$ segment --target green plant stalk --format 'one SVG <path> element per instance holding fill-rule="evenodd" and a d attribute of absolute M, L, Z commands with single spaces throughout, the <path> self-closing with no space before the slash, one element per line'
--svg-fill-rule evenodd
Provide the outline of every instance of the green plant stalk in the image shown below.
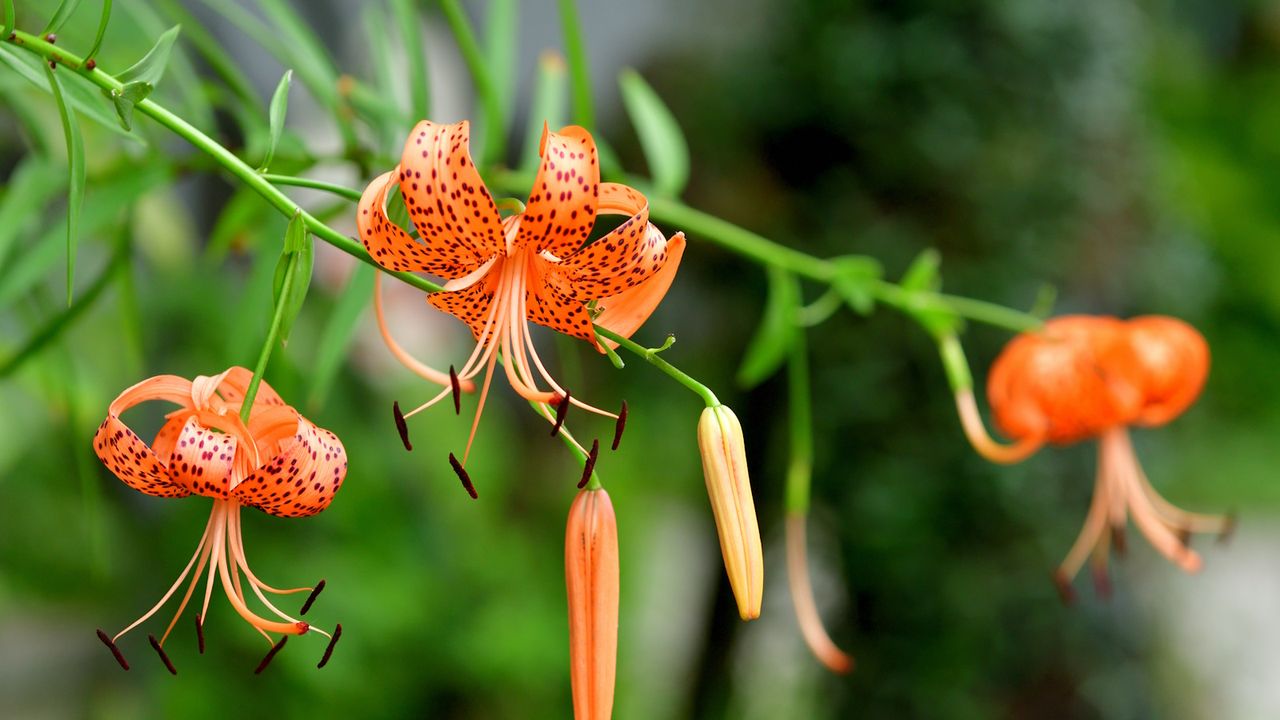
<path fill-rule="evenodd" d="M 14 5 L 13 0 L 3 0 L 3 4 L 0 8 L 3 12 L 3 22 L 0 26 L 0 39 L 7 38 L 14 28 L 16 21 L 16 11 Z"/>
<path fill-rule="evenodd" d="M 275 307 L 267 336 L 263 344 L 253 375 L 245 393 L 240 412 L 241 421 L 247 425 L 259 387 L 275 345 L 283 322 L 284 310 L 294 282 L 298 262 L 295 254 L 288 264 Z"/>
<path fill-rule="evenodd" d="M 502 104 L 486 63 L 483 51 L 458 0 L 441 0 L 441 7 L 474 81 L 485 116 L 483 153 L 480 165 L 490 166 L 501 162 L 505 152 L 505 129 L 502 124 Z"/>
<path fill-rule="evenodd" d="M 947 380 L 952 389 L 953 393 L 969 392 L 973 386 L 973 378 L 962 346 L 955 333 L 949 333 L 936 339 Z"/>
<path fill-rule="evenodd" d="M 790 458 L 786 474 L 785 508 L 788 515 L 806 516 L 809 510 L 813 457 L 812 401 L 805 333 L 800 332 L 792 344 L 787 366 L 789 401 Z"/>
<path fill-rule="evenodd" d="M 327 192 L 345 198 L 354 202 L 358 202 L 362 195 L 360 191 L 331 183 L 314 179 L 278 174 L 264 173 L 261 177 L 274 185 L 299 187 Z"/>
<path fill-rule="evenodd" d="M 382 269 L 368 254 L 360 243 L 339 233 L 304 210 L 252 168 L 216 141 L 154 101 L 146 99 L 136 104 L 136 110 L 150 117 L 208 155 L 235 177 L 260 195 L 273 207 L 288 218 L 299 211 L 312 234 L 339 249 L 369 264 Z M 123 84 L 100 68 L 89 71 L 83 70 L 83 59 L 26 32 L 15 30 L 13 43 L 46 59 L 78 72 L 99 87 L 109 91 L 123 89 Z M 426 279 L 407 273 L 392 273 L 394 277 L 423 291 L 432 292 L 440 290 L 440 286 Z"/>
<path fill-rule="evenodd" d="M 709 388 L 669 363 L 655 351 L 645 348 L 637 343 L 597 324 L 595 328 L 598 335 L 614 342 L 651 364 L 702 398 L 709 408 L 720 404 L 716 396 Z"/>
<path fill-rule="evenodd" d="M 575 0 L 558 0 L 562 26 L 562 31 L 570 73 L 571 102 L 572 114 L 574 122 L 592 131 L 596 129 L 589 74 L 580 21 L 577 12 Z"/>
<path fill-rule="evenodd" d="M 946 309 L 962 317 L 1019 332 L 1037 331 L 1043 326 L 1043 320 L 1033 315 L 989 302 L 942 293 L 906 290 L 895 284 L 881 280 L 872 287 L 872 294 L 877 300 L 900 310 L 925 309 Z"/>

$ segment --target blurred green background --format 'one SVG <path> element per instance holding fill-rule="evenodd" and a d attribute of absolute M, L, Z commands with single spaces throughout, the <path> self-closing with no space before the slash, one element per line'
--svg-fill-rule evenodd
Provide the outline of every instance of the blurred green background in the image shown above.
<path fill-rule="evenodd" d="M 1229 547 L 1201 541 L 1207 569 L 1186 578 L 1139 541 L 1113 566 L 1114 596 L 1104 603 L 1080 580 L 1080 602 L 1064 609 L 1048 579 L 1082 522 L 1092 485 L 1093 447 L 1049 449 L 1018 467 L 992 467 L 966 447 L 932 343 L 910 320 L 883 308 L 866 318 L 846 310 L 810 332 L 818 440 L 810 541 L 817 596 L 832 634 L 860 663 L 851 677 L 829 676 L 803 648 L 783 580 L 781 501 L 787 452 L 784 378 L 739 392 L 733 376 L 764 305 L 763 269 L 692 235 L 675 288 L 636 339 L 657 346 L 668 331 L 680 339 L 665 357 L 711 385 L 744 421 L 766 554 L 765 614 L 749 626 L 738 621 L 720 560 L 695 446 L 698 399 L 634 358 L 619 372 L 583 346 L 537 337 L 569 388 L 605 408 L 629 398 L 631 417 L 622 447 L 598 466 L 619 514 L 623 588 L 616 711 L 617 718 L 1259 718 L 1280 716 L 1280 522 L 1273 439 L 1280 430 L 1280 242 L 1280 5 L 1180 0 L 805 2 L 580 3 L 601 132 L 627 167 L 643 175 L 645 160 L 614 83 L 624 65 L 640 69 L 683 125 L 693 161 L 687 203 L 816 255 L 870 253 L 895 278 L 923 248 L 940 249 L 947 291 L 1029 309 L 1046 283 L 1058 288 L 1057 312 L 1178 315 L 1202 329 L 1215 358 L 1205 397 L 1180 421 L 1135 437 L 1152 481 L 1175 503 L 1202 511 L 1239 510 L 1241 526 Z M 412 406 L 432 392 L 389 357 L 367 310 L 330 385 L 320 350 L 354 263 L 321 246 L 312 291 L 287 347 L 274 356 L 267 379 L 311 419 L 341 436 L 351 456 L 347 482 L 327 512 L 299 521 L 245 513 L 245 543 L 259 578 L 280 587 L 329 581 L 309 619 L 346 630 L 329 667 L 316 671 L 323 638 L 295 638 L 262 677 L 251 674 L 266 645 L 216 596 L 205 627 L 210 648 L 200 657 L 187 619 L 166 646 L 181 674 L 170 678 L 146 645 L 145 633 L 163 630 L 164 612 L 120 643 L 135 669 L 123 674 L 92 634 L 122 628 L 156 600 L 190 556 L 208 513 L 207 499 L 158 500 L 130 491 L 97 463 L 88 441 L 114 395 L 145 376 L 211 374 L 255 359 L 270 316 L 271 277 L 286 222 L 176 137 L 137 116 L 132 139 L 84 120 L 89 176 L 77 273 L 78 294 L 101 272 L 122 232 L 131 240 L 130 260 L 84 317 L 0 385 L 0 717 L 334 717 L 553 718 L 571 715 L 562 560 L 564 521 L 579 469 L 515 395 L 497 384 L 469 466 L 481 501 L 468 499 L 445 462 L 465 441 L 469 423 L 442 408 L 412 420 L 415 452 L 404 453 L 391 422 L 391 400 Z M 7 358 L 64 305 L 63 140 L 51 98 L 0 63 L 0 349 Z M 228 2 L 118 0 L 98 63 L 112 71 L 132 64 L 169 25 L 185 27 L 156 98 L 255 163 L 241 100 L 192 42 L 201 33 L 235 58 L 250 94 L 264 107 L 285 65 L 227 20 Z M 391 3 L 293 2 L 342 72 L 362 80 L 408 114 L 406 58 Z M 369 155 L 351 162 L 326 105 L 296 82 L 277 166 L 361 188 L 397 145 L 395 126 L 359 131 Z M 482 39 L 502 38 L 501 11 L 515 34 L 510 72 L 498 78 L 511 113 L 509 164 L 521 164 L 537 57 L 564 42 L 553 2 L 466 4 Z M 433 119 L 450 122 L 474 115 L 468 72 L 436 3 L 416 3 L 411 21 L 427 49 Z M 392 322 L 407 346 L 439 367 L 470 351 L 463 327 L 399 286 L 387 295 Z M 964 340 L 979 379 L 1009 332 L 972 325 Z M 99 3 L 85 2 L 58 41 L 81 53 L 93 40 Z M 352 233 L 351 205 L 303 189 L 288 192 Z M 53 4 L 18 1 L 18 27 L 38 32 Z M 580 437 L 608 437 L 613 426 L 578 414 L 570 423 Z M 288 48 L 292 38 L 268 15 L 260 24 Z M 159 414 L 131 418 L 151 430 Z"/>

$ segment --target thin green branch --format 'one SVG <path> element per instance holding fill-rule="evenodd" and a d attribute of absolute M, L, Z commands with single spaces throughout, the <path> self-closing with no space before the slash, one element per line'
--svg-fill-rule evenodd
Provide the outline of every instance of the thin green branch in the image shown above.
<path fill-rule="evenodd" d="M 792 343 L 787 367 L 789 402 L 790 457 L 786 478 L 785 507 L 789 515 L 806 515 L 809 509 L 813 456 L 812 404 L 806 341 L 804 333 L 800 332 Z"/>
<path fill-rule="evenodd" d="M 254 372 L 246 391 L 240 412 L 241 421 L 247 425 L 254 401 L 271 355 L 280 333 L 292 288 L 296 278 L 298 262 L 293 261 L 288 263 L 280 289 L 267 335 L 262 346 Z"/>
<path fill-rule="evenodd" d="M 611 340 L 657 368 L 702 398 L 708 407 L 718 405 L 719 401 L 710 389 L 665 360 L 659 355 L 659 351 L 645 348 L 637 343 L 606 328 L 596 325 L 595 330 L 598 336 Z"/>
<path fill-rule="evenodd" d="M 353 201 L 358 202 L 362 195 L 360 191 L 335 184 L 313 179 L 294 176 L 266 173 L 261 176 L 273 185 L 299 187 L 327 192 Z"/>

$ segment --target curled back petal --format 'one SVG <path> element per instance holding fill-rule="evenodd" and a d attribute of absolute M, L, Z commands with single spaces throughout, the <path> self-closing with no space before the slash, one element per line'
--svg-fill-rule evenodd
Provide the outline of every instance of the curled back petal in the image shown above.
<path fill-rule="evenodd" d="M 667 260 L 667 240 L 648 220 L 648 204 L 643 195 L 628 187 L 606 182 L 601 197 L 602 214 L 630 214 L 629 218 L 611 232 L 564 259 L 548 272 L 548 282 L 562 294 L 584 301 L 617 295 L 643 282 L 658 271 Z"/>
<path fill-rule="evenodd" d="M 596 146 L 589 132 L 579 126 L 569 126 L 552 133 L 544 127 L 540 153 L 542 160 L 521 221 L 519 232 L 510 251 L 528 246 L 538 253 L 545 251 L 557 257 L 564 257 L 578 250 L 587 239 L 594 224 L 601 188 Z"/>
<path fill-rule="evenodd" d="M 218 394 L 229 404 L 239 406 L 242 402 L 253 375 L 252 371 L 240 366 L 234 366 L 221 375 L 221 380 L 217 387 Z M 269 407 L 287 406 L 285 402 L 277 392 L 263 379 L 260 383 L 254 400 L 252 413 L 256 414 Z"/>
<path fill-rule="evenodd" d="M 398 165 L 392 172 L 386 173 L 373 180 L 363 193 L 357 209 L 357 225 L 360 238 L 373 259 L 382 266 L 394 271 L 420 271 L 446 277 L 464 272 L 463 268 L 475 258 L 470 251 L 459 253 L 437 253 L 430 244 L 417 242 L 403 229 L 388 217 L 385 206 L 387 193 L 396 187 L 402 175 Z"/>
<path fill-rule="evenodd" d="M 649 317 L 668 291 L 679 267 L 685 246 L 684 233 L 678 233 L 666 242 L 667 258 L 659 270 L 640 283 L 616 295 L 601 299 L 598 304 L 600 311 L 595 323 L 624 337 L 630 337 Z M 616 348 L 617 343 L 605 340 L 610 347 Z"/>
<path fill-rule="evenodd" d="M 120 420 L 119 415 L 135 405 L 148 400 L 164 400 L 190 408 L 191 396 L 191 382 L 177 376 L 163 375 L 147 379 L 125 390 L 110 404 L 107 417 L 97 431 L 93 441 L 94 451 L 111 472 L 123 482 L 134 489 L 147 494 L 160 497 L 181 497 L 190 493 L 187 489 L 172 482 L 166 469 L 154 451 Z"/>
<path fill-rule="evenodd" d="M 334 434 L 316 426 L 295 412 L 296 428 L 293 435 L 280 441 L 275 455 L 231 490 L 231 496 L 241 502 L 258 508 L 269 514 L 284 517 L 302 517 L 316 514 L 326 508 L 343 482 L 347 466 L 345 448 Z"/>
<path fill-rule="evenodd" d="M 469 123 L 464 121 L 450 126 L 422 120 L 413 130 L 404 148 L 398 178 L 407 209 L 427 254 L 436 269 L 427 271 L 451 278 L 465 274 L 505 248 L 502 221 L 495 204 L 469 155 Z"/>
<path fill-rule="evenodd" d="M 234 435 L 216 432 L 199 424 L 195 416 L 187 419 L 172 449 L 168 462 L 170 476 L 173 482 L 193 493 L 225 500 L 231 484 L 233 463 L 236 455 L 237 440 Z"/>

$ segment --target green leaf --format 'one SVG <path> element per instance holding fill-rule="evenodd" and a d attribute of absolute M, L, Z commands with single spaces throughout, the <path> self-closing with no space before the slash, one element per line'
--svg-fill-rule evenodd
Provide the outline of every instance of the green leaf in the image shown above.
<path fill-rule="evenodd" d="M 101 46 L 109 23 L 112 7 L 112 0 L 103 0 L 103 5 L 98 28 L 95 37 L 93 44 L 84 56 L 86 60 L 94 58 Z"/>
<path fill-rule="evenodd" d="M 409 85 L 409 93 L 412 114 L 416 121 L 430 117 L 430 97 L 427 70 L 427 60 L 422 41 L 423 28 L 417 13 L 414 0 L 391 0 L 391 8 L 395 23 L 399 31 Z M 379 45 L 386 47 L 385 35 Z"/>
<path fill-rule="evenodd" d="M 767 270 L 768 286 L 767 301 L 761 322 L 749 345 L 737 374 L 737 383 L 745 389 L 750 389 L 774 374 L 786 360 L 800 331 L 796 323 L 797 315 L 801 302 L 800 286 L 795 277 L 784 270 L 768 265 Z"/>
<path fill-rule="evenodd" d="M 64 130 L 68 165 L 68 196 L 67 203 L 66 236 L 67 267 L 66 276 L 67 304 L 71 305 L 73 300 L 75 263 L 79 236 L 79 225 L 81 206 L 83 202 L 85 182 L 85 165 L 83 141 L 75 114 L 64 98 L 59 80 L 52 68 L 47 68 L 48 78 Z"/>
<path fill-rule="evenodd" d="M 78 7 L 81 0 L 62 0 L 51 17 L 46 27 L 42 30 L 41 35 L 58 32 Z"/>
<path fill-rule="evenodd" d="M 168 64 L 171 51 L 181 29 L 181 25 L 176 25 L 161 35 L 151 49 L 135 64 L 117 75 L 117 79 L 122 83 L 127 84 L 134 82 L 148 83 L 153 86 L 157 85 L 163 75 Z"/>
<path fill-rule="evenodd" d="M 125 4 L 127 20 L 143 37 L 159 37 L 176 24 L 182 24 L 181 39 L 174 44 L 164 72 L 166 92 L 179 97 L 168 101 L 171 110 L 178 110 L 187 122 L 208 132 L 214 131 L 215 127 L 210 87 L 203 74 L 197 71 L 185 46 L 198 44 L 201 20 L 185 18 L 167 19 L 149 3 L 131 0 Z M 255 93 L 252 100 L 256 104 L 258 99 Z M 222 92 L 223 88 L 219 87 L 214 92 Z"/>
<path fill-rule="evenodd" d="M 685 186 L 688 180 L 690 166 L 688 145 L 675 118 L 656 93 L 639 74 L 632 70 L 625 70 L 618 76 L 622 97 L 632 123 L 635 128 L 648 163 L 655 190 L 664 195 L 678 196 Z"/>
<path fill-rule="evenodd" d="M 139 142 L 143 141 L 140 137 L 122 129 L 113 109 L 109 108 L 103 95 L 86 79 L 75 73 L 67 73 L 61 79 L 61 86 L 67 100 L 79 115 L 96 123 L 118 135 Z M 33 54 L 16 50 L 4 44 L 0 44 L 0 61 L 14 69 L 16 73 L 47 93 L 52 92 L 47 75 L 44 71 L 49 68 Z"/>
<path fill-rule="evenodd" d="M 513 100 L 516 96 L 516 74 L 519 69 L 517 58 L 518 51 L 519 5 L 515 0 L 488 0 L 485 28 L 485 52 L 487 64 L 500 107 L 500 124 L 504 129 L 510 125 Z"/>
<path fill-rule="evenodd" d="M 121 125 L 125 130 L 131 130 L 133 113 L 136 104 L 149 96 L 154 88 L 149 82 L 135 81 L 125 85 L 123 89 L 114 89 L 107 93 L 114 106 Z"/>
<path fill-rule="evenodd" d="M 309 406 L 314 409 L 319 408 L 326 400 L 351 341 L 360 318 L 370 301 L 377 270 L 366 263 L 356 263 L 354 268 L 322 332 L 311 371 L 311 392 L 308 399 Z"/>
<path fill-rule="evenodd" d="M 288 103 L 288 96 L 291 84 L 293 71 L 288 69 L 280 80 L 273 94 L 269 108 L 269 140 L 263 160 L 259 168 L 259 172 L 266 172 L 273 157 L 283 131 Z"/>
<path fill-rule="evenodd" d="M 940 258 L 938 251 L 932 248 L 928 248 L 919 253 L 905 272 L 899 283 L 902 289 L 910 291 L 937 291 L 941 285 L 941 279 L 939 274 Z"/>
<path fill-rule="evenodd" d="M 565 124 L 565 117 L 567 90 L 567 68 L 562 57 L 554 51 L 549 51 L 540 56 L 529 114 L 529 124 L 520 166 L 523 172 L 535 173 L 539 165 L 539 150 L 544 127 L 558 128 Z"/>
<path fill-rule="evenodd" d="M 1038 290 L 1036 299 L 1028 313 L 1040 319 L 1046 319 L 1052 314 L 1057 298 L 1057 291 L 1056 286 L 1048 283 L 1042 283 Z"/>
<path fill-rule="evenodd" d="M 869 315 L 874 309 L 874 285 L 882 278 L 882 268 L 879 262 L 871 258 L 862 256 L 848 256 L 832 260 L 836 267 L 836 275 L 832 281 L 832 286 L 852 309 L 863 315 Z"/>
<path fill-rule="evenodd" d="M 282 312 L 279 338 L 282 345 L 286 345 L 293 323 L 301 309 L 308 291 L 314 263 L 314 245 L 300 211 L 294 215 L 286 229 L 284 249 L 276 266 L 273 281 L 273 302 Z M 286 278 L 292 273 L 292 278 L 285 289 Z"/>
<path fill-rule="evenodd" d="M 61 169 L 38 155 L 28 155 L 11 174 L 0 201 L 0 266 L 4 265 L 13 244 L 18 237 L 27 230 L 28 226 L 42 215 L 42 210 L 62 185 L 63 174 Z"/>
<path fill-rule="evenodd" d="M 572 115 L 574 122 L 594 132 L 596 130 L 588 63 L 575 0 L 558 0 L 564 42 L 570 73 L 570 81 L 572 104 Z"/>

